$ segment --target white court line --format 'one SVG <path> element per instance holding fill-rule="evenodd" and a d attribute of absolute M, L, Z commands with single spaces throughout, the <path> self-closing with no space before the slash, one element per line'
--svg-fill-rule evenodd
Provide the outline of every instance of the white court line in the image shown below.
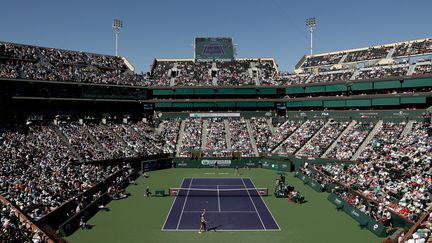
<path fill-rule="evenodd" d="M 188 199 L 188 197 L 190 190 L 189 190 L 188 190 L 184 204 L 182 210 L 178 223 L 176 228 L 178 231 L 178 228 L 180 224 L 183 214 L 184 209 L 187 201 Z M 189 189 L 190 189 L 191 186 L 194 178 L 193 179 L 192 177 L 189 185 Z"/>
<path fill-rule="evenodd" d="M 210 180 L 215 179 L 221 179 L 236 180 L 241 179 L 238 177 L 222 177 L 224 178 L 218 177 L 194 177 L 194 179 Z M 234 174 L 232 173 L 227 173 L 230 174 Z M 212 173 L 214 172 L 210 172 L 208 173 Z M 204 171 L 203 174 L 205 173 Z M 247 178 L 246 176 L 245 178 Z"/>
<path fill-rule="evenodd" d="M 266 207 L 268 211 L 272 217 L 273 220 L 276 224 L 279 229 L 272 229 L 270 230 L 277 231 L 281 231 L 281 227 L 279 225 L 277 221 L 274 217 L 271 211 L 268 207 L 264 200 L 263 200 L 261 196 L 260 197 Z M 248 178 L 249 180 L 252 184 L 255 189 L 256 189 L 256 187 L 251 179 L 252 178 Z M 257 190 L 258 196 L 259 194 Z"/>
<path fill-rule="evenodd" d="M 224 185 L 206 184 L 196 184 L 198 185 L 193 185 L 192 184 L 191 189 L 193 189 L 193 187 L 200 186 L 209 186 L 207 187 L 214 186 L 212 187 L 217 186 L 238 186 L 241 187 L 239 186 L 243 187 L 239 189 L 243 189 L 244 185 L 242 184 L 236 184 L 238 185 L 234 184 Z M 215 189 L 213 188 L 206 188 L 209 189 Z M 221 190 L 223 190 L 222 188 Z"/>
<path fill-rule="evenodd" d="M 164 230 L 164 227 L 166 223 L 168 218 L 171 213 L 173 206 L 177 200 L 177 195 L 175 199 L 174 198 L 172 205 L 171 203 L 171 207 L 167 216 L 165 220 L 163 225 L 162 226 L 162 230 Z M 182 186 L 185 179 L 184 177 L 181 183 L 181 187 Z"/>
<path fill-rule="evenodd" d="M 258 211 L 255 204 L 252 199 L 248 189 L 242 177 L 241 179 L 248 194 L 251 201 L 260 220 L 265 231 L 267 230 Z"/>
<path fill-rule="evenodd" d="M 217 173 L 203 173 L 206 174 L 211 175 L 215 175 Z"/>
<path fill-rule="evenodd" d="M 217 185 L 217 190 L 218 202 L 218 206 L 219 212 L 221 212 L 220 199 L 219 185 Z"/>
<path fill-rule="evenodd" d="M 206 213 L 258 213 L 255 211 L 207 211 L 206 209 Z M 202 213 L 202 211 L 182 211 L 185 213 Z"/>
<path fill-rule="evenodd" d="M 225 232 L 229 232 L 231 231 L 236 232 L 240 232 L 245 231 L 243 232 L 260 231 L 267 231 L 265 232 L 274 231 L 281 231 L 279 230 L 269 229 L 263 230 L 265 229 L 218 229 L 215 231 L 219 232 L 223 231 Z M 162 231 L 186 231 L 184 232 L 196 231 L 196 229 L 178 229 L 180 230 L 172 229 L 167 229 Z M 210 230 L 209 232 L 211 232 Z"/>

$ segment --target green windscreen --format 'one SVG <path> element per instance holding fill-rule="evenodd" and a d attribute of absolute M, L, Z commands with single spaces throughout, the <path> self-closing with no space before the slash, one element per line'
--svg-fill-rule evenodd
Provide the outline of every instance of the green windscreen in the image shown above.
<path fill-rule="evenodd" d="M 371 106 L 371 100 L 369 99 L 365 99 L 363 100 L 347 100 L 346 102 L 346 106 L 349 107 L 367 107 Z"/>
<path fill-rule="evenodd" d="M 372 104 L 373 106 L 390 105 L 400 105 L 399 98 L 375 98 L 373 99 L 372 100 Z"/>
<path fill-rule="evenodd" d="M 374 85 L 374 89 L 383 89 L 400 88 L 401 86 L 401 85 L 400 81 L 396 80 L 398 81 L 391 81 L 375 82 Z"/>
<path fill-rule="evenodd" d="M 345 107 L 346 105 L 346 101 L 344 100 L 331 100 L 329 101 L 324 101 L 324 107 Z"/>

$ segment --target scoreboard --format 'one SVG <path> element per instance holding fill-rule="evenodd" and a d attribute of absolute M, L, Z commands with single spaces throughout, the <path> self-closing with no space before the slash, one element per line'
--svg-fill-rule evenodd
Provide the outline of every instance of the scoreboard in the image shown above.
<path fill-rule="evenodd" d="M 220 38 L 198 37 L 195 40 L 195 60 L 198 61 L 230 61 L 234 60 L 234 50 L 232 38 L 228 38 L 224 37 Z"/>

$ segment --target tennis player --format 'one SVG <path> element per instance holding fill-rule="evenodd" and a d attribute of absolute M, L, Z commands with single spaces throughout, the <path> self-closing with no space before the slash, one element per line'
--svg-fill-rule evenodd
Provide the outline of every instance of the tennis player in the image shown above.
<path fill-rule="evenodd" d="M 203 210 L 200 217 L 200 228 L 198 233 L 202 234 L 200 233 L 207 231 L 207 229 L 206 225 L 207 221 L 205 219 L 205 215 L 206 211 L 204 208 Z"/>

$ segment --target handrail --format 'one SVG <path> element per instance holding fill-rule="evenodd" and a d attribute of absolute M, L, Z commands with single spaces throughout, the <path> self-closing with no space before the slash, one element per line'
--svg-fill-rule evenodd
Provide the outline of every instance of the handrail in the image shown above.
<path fill-rule="evenodd" d="M 408 231 L 403 238 L 401 242 L 403 243 L 404 242 L 408 241 L 409 238 L 419 226 L 424 221 L 428 218 L 430 213 L 432 213 L 432 206 L 427 212 L 423 214 L 420 218 Z"/>
<path fill-rule="evenodd" d="M 16 216 L 17 216 L 22 220 L 29 224 L 31 228 L 35 231 L 40 232 L 41 236 L 46 242 L 51 243 L 55 243 L 55 241 L 53 240 L 43 231 L 29 219 L 17 208 L 7 199 L 1 195 L 0 196 L 0 201 L 4 204 L 10 206 L 15 212 Z"/>
<path fill-rule="evenodd" d="M 124 168 L 122 168 L 114 172 L 104 179 L 104 180 L 97 183 L 85 191 L 74 197 L 73 197 L 67 201 L 62 204 L 54 210 L 50 212 L 38 220 L 38 222 L 42 222 L 41 223 L 50 225 L 51 221 L 52 221 L 51 218 L 56 218 L 55 216 L 63 211 L 72 204 L 75 199 L 75 198 L 79 198 L 89 193 L 90 192 L 95 190 L 103 185 L 108 181 L 124 172 Z M 56 224 L 55 227 L 58 227 L 59 224 Z"/>

